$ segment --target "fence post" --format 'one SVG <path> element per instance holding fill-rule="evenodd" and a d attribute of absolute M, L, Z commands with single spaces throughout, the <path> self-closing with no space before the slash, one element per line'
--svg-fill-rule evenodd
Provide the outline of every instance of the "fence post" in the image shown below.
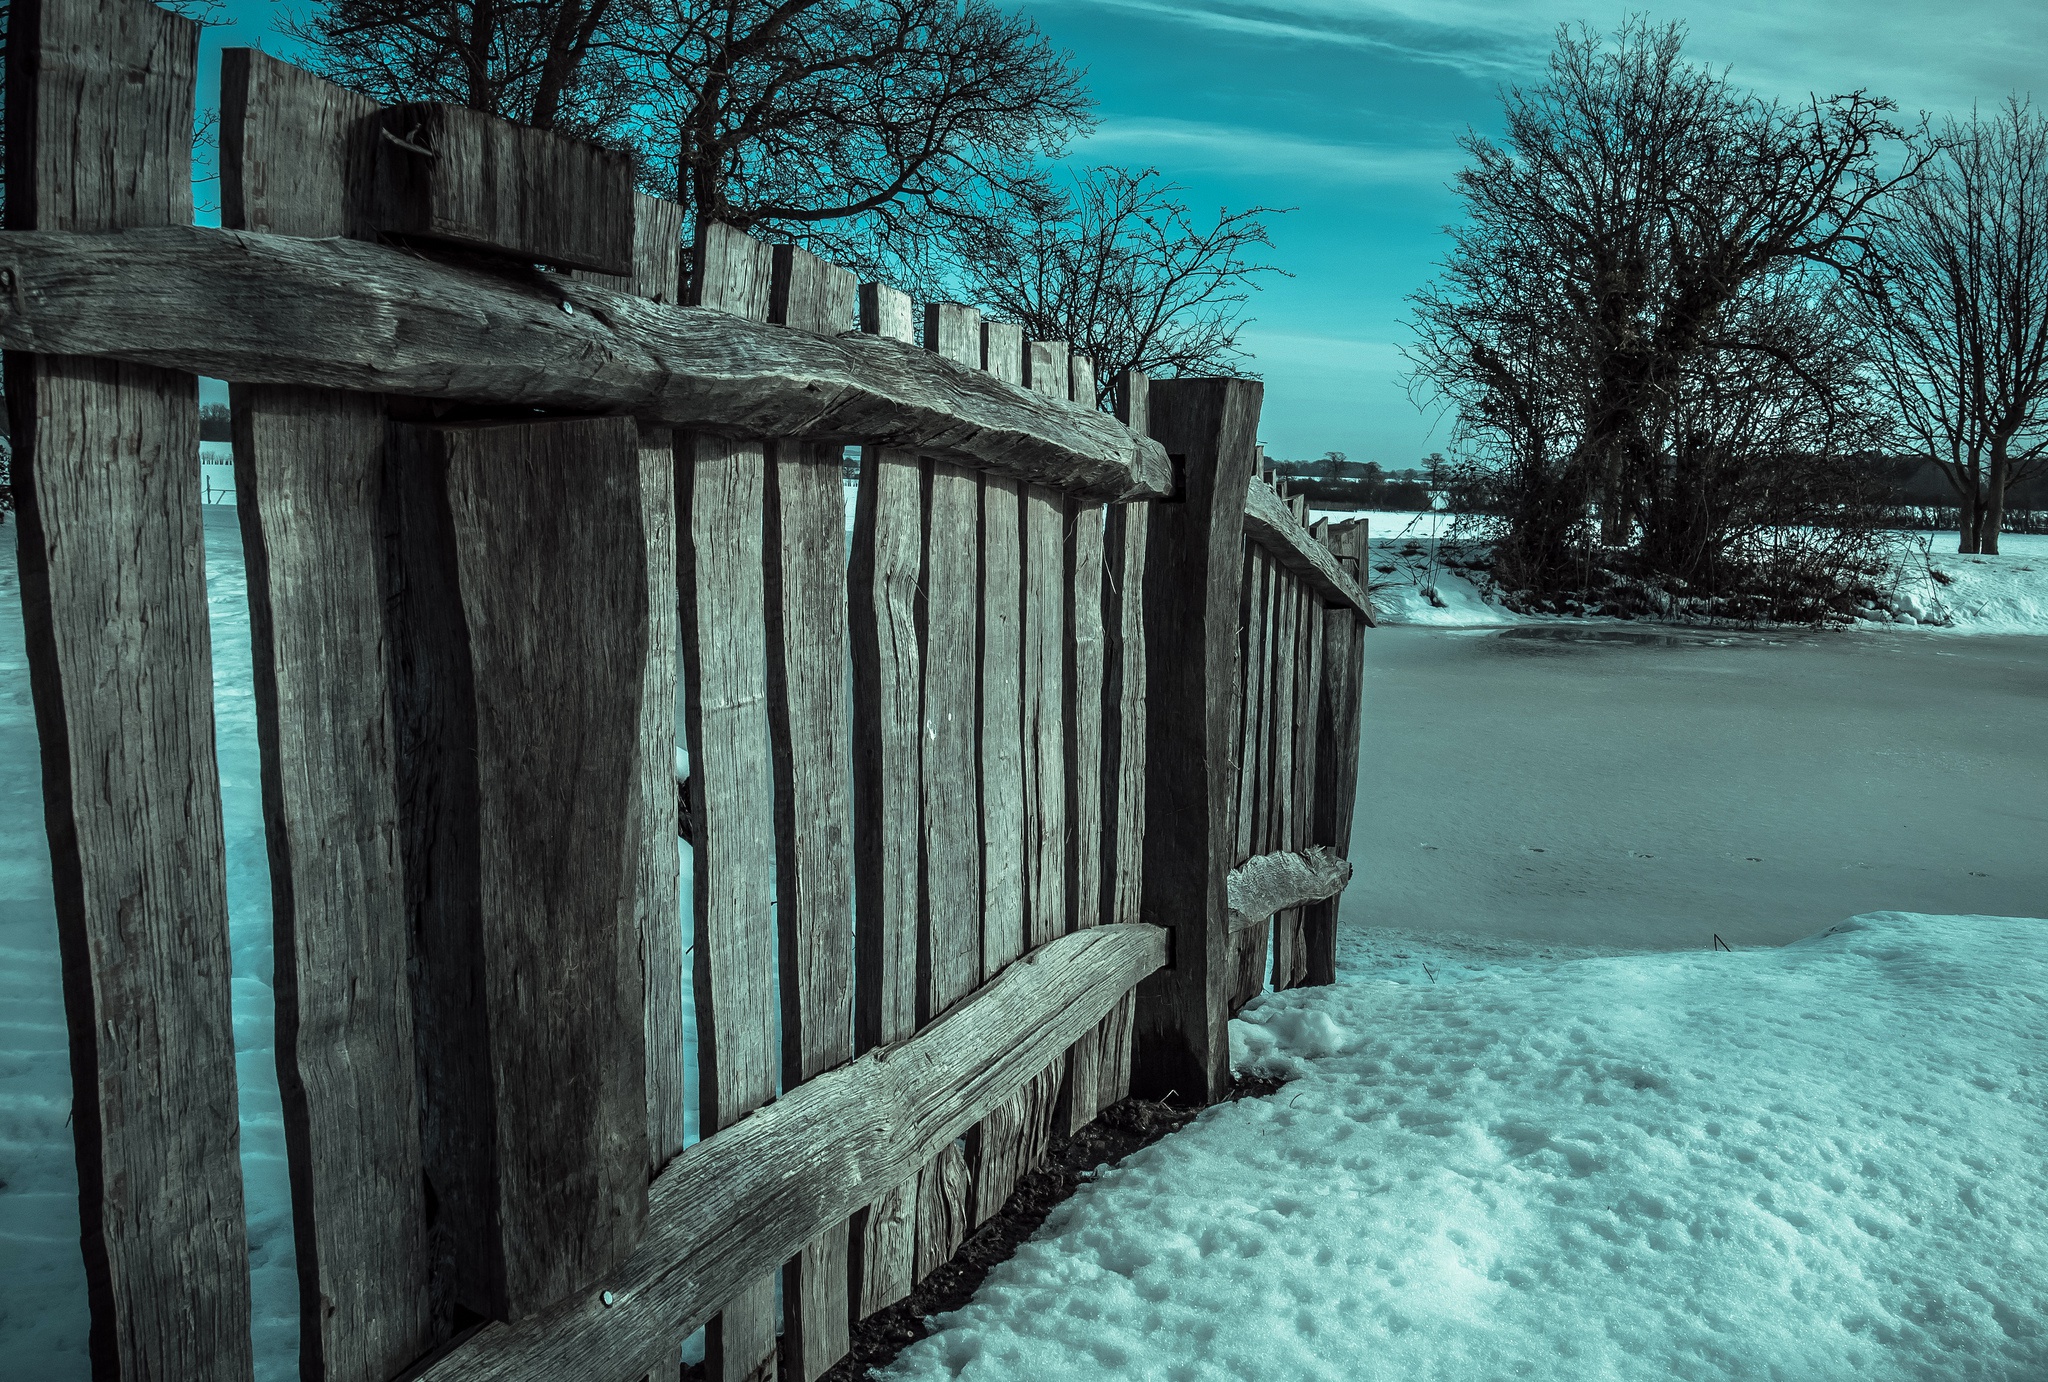
<path fill-rule="evenodd" d="M 1227 1023 L 1230 938 L 1226 881 L 1235 845 L 1233 806 L 1240 584 L 1244 557 L 1244 509 L 1263 388 L 1254 380 L 1157 381 L 1150 386 L 1150 431 L 1177 461 L 1177 494 L 1152 506 L 1144 590 L 1148 698 L 1146 819 L 1142 917 L 1172 934 L 1171 963 L 1139 986 L 1132 1092 L 1157 1099 L 1171 1092 L 1192 1103 L 1220 1099 L 1229 1081 Z"/>
<path fill-rule="evenodd" d="M 1364 619 L 1352 610 L 1328 608 L 1324 611 L 1321 691 L 1317 701 L 1317 753 L 1311 838 L 1347 857 L 1358 782 L 1361 724 Z M 1319 985 L 1335 983 L 1335 938 L 1341 895 L 1308 905 L 1303 912 L 1304 984 Z M 1368 524 L 1363 518 L 1329 527 L 1325 544 L 1362 589 L 1368 589 Z"/>
<path fill-rule="evenodd" d="M 28 661 L 38 729 L 71 1058 L 82 1246 L 91 1319 L 90 1351 L 96 1376 L 244 1380 L 252 1374 L 248 1264 L 240 1170 L 223 840 L 215 749 L 199 479 L 196 381 L 191 375 L 100 360 L 8 354 L 6 368 L 21 526 L 18 554 Z M 191 222 L 190 150 L 199 27 L 138 0 L 14 0 L 7 39 L 8 228 L 89 232 Z"/>

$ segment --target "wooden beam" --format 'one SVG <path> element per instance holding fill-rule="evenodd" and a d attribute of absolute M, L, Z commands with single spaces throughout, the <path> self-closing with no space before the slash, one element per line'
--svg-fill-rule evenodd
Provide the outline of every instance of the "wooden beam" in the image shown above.
<path fill-rule="evenodd" d="M 1313 845 L 1299 851 L 1288 850 L 1256 856 L 1230 872 L 1227 884 L 1232 933 L 1247 930 L 1278 913 L 1337 896 L 1352 878 L 1352 865 L 1327 846 Z"/>
<path fill-rule="evenodd" d="M 1229 1082 L 1226 999 L 1230 937 L 1225 879 L 1234 844 L 1232 734 L 1236 726 L 1237 625 L 1244 551 L 1244 517 L 1262 389 L 1255 380 L 1154 381 L 1149 394 L 1150 429 L 1184 465 L 1183 493 L 1175 502 L 1152 505 L 1144 586 L 1148 709 L 1142 915 L 1174 933 L 1173 967 L 1141 985 L 1135 1025 L 1134 1093 L 1156 1098 L 1172 1092 L 1188 1102 L 1219 1100 Z"/>
<path fill-rule="evenodd" d="M 1002 475 L 1106 499 L 1164 495 L 1172 482 L 1164 450 L 1106 414 L 1032 392 L 904 341 L 869 335 L 820 336 L 700 308 L 669 307 L 556 274 L 498 272 L 431 261 L 391 246 L 168 226 L 108 235 L 21 231 L 0 236 L 0 265 L 14 285 L 0 297 L 0 346 L 38 353 L 90 355 L 199 372 L 239 382 L 311 385 L 527 408 L 629 413 L 645 423 L 736 435 L 906 447 Z"/>
<path fill-rule="evenodd" d="M 540 1317 L 514 1325 L 492 1324 L 420 1373 L 421 1382 L 526 1382 L 539 1377 L 620 1377 L 708 1319 L 735 1287 L 780 1264 L 824 1227 L 917 1173 L 974 1122 L 1039 1076 L 1079 1034 L 1103 1021 L 1133 984 L 1165 962 L 1167 937 L 1154 926 L 1120 924 L 1067 935 L 1031 954 L 923 1032 L 798 1087 L 733 1127 L 692 1146 L 655 1182 L 649 1231 L 632 1258 L 607 1280 Z"/>
<path fill-rule="evenodd" d="M 1326 606 L 1344 606 L 1361 615 L 1369 626 L 1377 623 L 1370 602 L 1358 580 L 1344 570 L 1323 546 L 1315 541 L 1272 487 L 1255 478 L 1249 483 L 1244 526 L 1245 534 L 1269 552 L 1284 567 L 1313 588 Z"/>
<path fill-rule="evenodd" d="M 250 1296 L 237 1111 L 230 953 L 197 466 L 197 383 L 190 375 L 96 359 L 7 359 L 25 646 L 38 733 L 70 1056 L 83 1272 L 95 1376 L 243 1382 L 251 1375 Z M 199 26 L 140 0 L 15 0 L 6 43 L 8 225 L 84 232 L 191 219 L 191 137 Z"/>

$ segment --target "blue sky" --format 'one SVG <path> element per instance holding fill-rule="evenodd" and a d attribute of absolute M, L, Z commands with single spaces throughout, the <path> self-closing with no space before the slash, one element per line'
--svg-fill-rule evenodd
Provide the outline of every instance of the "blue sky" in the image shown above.
<path fill-rule="evenodd" d="M 1446 444 L 1448 427 L 1409 401 L 1397 351 L 1406 296 L 1428 279 L 1458 208 L 1446 185 L 1460 164 L 1456 141 L 1465 128 L 1496 129 L 1499 85 L 1538 75 L 1557 23 L 1585 21 L 1609 29 L 1630 11 L 1689 25 L 1691 54 L 1763 92 L 1793 97 L 1863 88 L 1895 98 L 1905 112 L 1961 110 L 2033 88 L 2048 57 L 2048 5 L 2036 0 L 1950 0 L 1938 6 L 1839 0 L 1733 0 L 1664 8 L 1591 0 L 1566 8 L 1499 0 L 1032 0 L 1024 8 L 1089 70 L 1101 126 L 1072 156 L 1082 163 L 1153 164 L 1184 186 L 1194 209 L 1260 204 L 1298 209 L 1272 220 L 1274 260 L 1295 276 L 1271 279 L 1254 299 L 1245 341 L 1267 383 L 1262 437 L 1276 456 L 1311 457 L 1332 449 L 1399 468 Z M 277 11 L 262 0 L 229 0 L 237 24 L 210 32 L 207 47 L 257 42 L 288 57 L 266 22 Z"/>

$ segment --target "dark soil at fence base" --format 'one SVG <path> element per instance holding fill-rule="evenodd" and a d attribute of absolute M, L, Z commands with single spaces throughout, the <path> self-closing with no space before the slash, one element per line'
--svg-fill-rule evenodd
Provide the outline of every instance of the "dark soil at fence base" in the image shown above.
<path fill-rule="evenodd" d="M 1191 1123 L 1204 1109 L 1131 1097 L 1105 1110 L 1096 1120 L 1071 1137 L 1053 1142 L 1043 1166 L 1023 1178 L 1000 1212 L 972 1234 L 949 1261 L 934 1269 L 905 1300 L 874 1314 L 854 1327 L 850 1353 L 822 1377 L 821 1382 L 862 1382 L 873 1370 L 890 1364 L 902 1350 L 929 1335 L 928 1318 L 966 1306 L 991 1270 L 1014 1255 L 1058 1206 L 1072 1196 L 1097 1167 L 1117 1162 Z M 1283 1081 L 1238 1078 L 1225 1096 L 1226 1101 L 1273 1094 Z M 703 1382 L 707 1372 L 701 1363 L 683 1368 L 682 1382 Z"/>

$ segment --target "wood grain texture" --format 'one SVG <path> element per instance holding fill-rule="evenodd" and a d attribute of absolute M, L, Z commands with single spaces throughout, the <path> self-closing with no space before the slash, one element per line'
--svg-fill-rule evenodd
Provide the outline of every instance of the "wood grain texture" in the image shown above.
<path fill-rule="evenodd" d="M 1030 341 L 1024 356 L 1024 387 L 1051 400 L 1071 401 L 1070 353 L 1068 343 L 1061 341 Z"/>
<path fill-rule="evenodd" d="M 1241 588 L 1238 729 L 1236 739 L 1236 819 L 1233 863 L 1240 863 L 1251 855 L 1258 800 L 1259 722 L 1267 640 L 1265 563 L 1262 550 L 1252 546 L 1246 553 Z"/>
<path fill-rule="evenodd" d="M 973 1182 L 962 1141 L 946 1143 L 918 1175 L 915 1278 L 920 1281 L 952 1258 L 971 1229 Z"/>
<path fill-rule="evenodd" d="M 658 304 L 676 304 L 683 299 L 681 240 L 683 210 L 679 204 L 635 191 L 632 203 L 632 259 L 630 272 L 616 275 L 589 270 L 576 271 L 577 280 L 593 283 Z"/>
<path fill-rule="evenodd" d="M 6 365 L 26 652 L 38 731 L 72 1070 L 72 1116 L 92 1363 L 96 1376 L 247 1380 L 251 1372 L 247 1254 L 240 1172 L 223 848 L 212 712 L 213 689 L 198 491 L 196 382 L 189 376 L 97 360 L 8 358 Z M 189 160 L 199 29 L 189 21 L 135 0 L 32 0 L 12 6 L 6 50 L 8 226 L 82 232 L 190 220 Z"/>
<path fill-rule="evenodd" d="M 677 847 L 679 803 L 674 781 L 677 740 L 676 706 L 679 674 L 679 627 L 675 441 L 668 429 L 641 428 L 639 442 L 641 498 L 648 590 L 648 650 L 642 689 L 640 737 L 640 829 L 636 852 L 635 921 L 641 949 L 649 1168 L 650 1180 L 683 1148 L 687 1101 L 682 998 L 689 944 L 683 933 Z"/>
<path fill-rule="evenodd" d="M 776 775 L 778 915 L 781 961 L 783 1084 L 789 1089 L 853 1058 L 853 878 L 844 489 L 835 456 L 814 456 L 811 443 L 791 441 L 776 444 L 769 473 L 768 570 L 770 728 Z M 849 1226 L 841 1221 L 790 1259 L 783 1278 L 785 1371 L 799 1382 L 815 1382 L 848 1348 Z M 854 277 L 794 246 L 776 246 L 769 315 L 796 331 L 835 332 L 854 317 Z"/>
<path fill-rule="evenodd" d="M 431 1347 L 417 1076 L 391 690 L 385 658 L 383 527 L 384 408 L 376 397 L 238 385 L 233 389 L 236 485 L 249 592 L 253 671 L 272 897 L 278 1079 L 295 1225 L 302 1354 L 318 1377 L 379 1382 Z"/>
<path fill-rule="evenodd" d="M 1023 711 L 1023 599 L 1022 498 L 1015 483 L 984 475 L 981 493 L 979 672 L 979 763 L 981 786 L 983 972 L 991 977 L 1029 949 L 1026 916 Z"/>
<path fill-rule="evenodd" d="M 1314 541 L 1280 495 L 1269 485 L 1255 480 L 1249 485 L 1245 517 L 1245 534 L 1263 547 L 1296 578 L 1307 583 L 1325 605 L 1348 607 L 1372 624 L 1376 617 L 1359 580 L 1345 571 L 1322 545 Z"/>
<path fill-rule="evenodd" d="M 762 443 L 698 435 L 692 440 L 693 463 L 680 467 L 680 638 L 687 683 L 685 722 L 690 756 L 695 888 L 694 975 L 701 1097 L 699 1127 L 708 1138 L 775 1098 L 778 1083 L 777 1016 L 782 1004 L 776 896 L 776 812 L 769 704 L 766 524 L 766 456 Z M 771 307 L 773 248 L 712 222 L 698 229 L 689 293 L 694 304 L 749 320 L 764 320 Z M 775 1279 L 772 1273 L 735 1286 L 707 1334 L 706 1369 L 713 1382 L 747 1382 L 776 1368 Z"/>
<path fill-rule="evenodd" d="M 501 252 L 509 258 L 616 275 L 631 275 L 634 256 L 634 170 L 628 154 L 555 132 L 536 129 L 452 103 L 424 102 L 387 106 L 375 116 L 375 178 L 369 212 L 379 232 L 467 249 Z"/>
<path fill-rule="evenodd" d="M 962 999 L 982 981 L 982 898 L 977 663 L 981 601 L 979 587 L 981 493 L 975 473 L 943 462 L 927 462 L 925 472 L 921 639 L 923 647 L 922 740 L 922 889 L 919 926 L 919 1021 L 928 1022 Z M 970 363 L 979 361 L 980 313 L 954 304 L 932 304 L 926 312 L 925 337 L 928 350 Z"/>
<path fill-rule="evenodd" d="M 795 333 L 702 308 L 662 306 L 558 274 L 520 274 L 429 260 L 391 246 L 184 227 L 139 229 L 114 236 L 25 231 L 0 241 L 0 268 L 14 272 L 19 289 L 0 301 L 0 346 L 39 353 L 92 355 L 191 370 L 252 383 L 295 384 L 568 411 L 629 413 L 647 424 L 735 435 L 910 447 L 943 459 L 1106 499 L 1163 494 L 1171 482 L 1165 453 L 1108 415 L 1038 395 L 888 337 Z"/>
<path fill-rule="evenodd" d="M 849 572 L 854 724 L 856 915 L 856 1049 L 863 1052 L 909 1038 L 917 1024 L 922 794 L 921 700 L 923 677 L 918 620 L 923 551 L 922 474 L 915 453 L 869 446 L 863 449 Z M 911 1166 L 904 1180 L 882 1187 L 862 1220 L 853 1302 L 863 1316 L 906 1296 L 914 1280 L 919 1167 Z M 861 329 L 913 332 L 908 300 L 883 284 L 859 289 Z"/>
<path fill-rule="evenodd" d="M 1338 895 L 1354 876 L 1351 864 L 1329 847 L 1321 844 L 1256 856 L 1230 871 L 1227 882 L 1232 931 L 1248 930 L 1274 914 Z"/>
<path fill-rule="evenodd" d="M 1065 891 L 1068 829 L 1065 736 L 1062 699 L 1063 650 L 1068 612 L 1064 577 L 1064 502 L 1061 494 L 1033 485 L 1023 496 L 1023 587 L 1021 703 L 1022 707 L 1024 852 L 1027 938 L 1033 949 L 1066 932 L 1068 919 Z"/>
<path fill-rule="evenodd" d="M 1147 690 L 1147 766 L 1142 915 L 1173 932 L 1173 966 L 1142 984 L 1135 1023 L 1132 1091 L 1150 1098 L 1174 1092 L 1184 1101 L 1213 1102 L 1229 1081 L 1225 1004 L 1229 939 L 1226 872 L 1234 839 L 1231 735 L 1236 725 L 1236 629 L 1244 548 L 1243 506 L 1250 482 L 1261 389 L 1253 380 L 1154 381 L 1148 390 L 1151 434 L 1184 461 L 1184 492 L 1177 502 L 1152 505 L 1144 583 Z"/>
<path fill-rule="evenodd" d="M 1105 514 L 1101 503 L 1070 498 L 1066 501 L 1063 585 L 1069 616 L 1069 635 L 1063 640 L 1062 709 L 1069 836 L 1066 861 L 1067 931 L 1101 924 L 1103 917 L 1103 843 L 1106 821 L 1103 808 L 1104 657 L 1103 611 Z M 1080 1039 L 1068 1054 L 1068 1087 L 1062 1094 L 1055 1128 L 1068 1136 L 1092 1120 L 1099 1108 L 1099 1042 L 1093 1032 Z"/>
<path fill-rule="evenodd" d="M 433 1198 L 428 1220 L 440 1299 L 489 1318 L 520 1319 L 615 1267 L 636 1244 L 645 1216 L 648 1159 L 640 939 L 635 908 L 641 822 L 641 703 L 649 627 L 639 429 L 628 419 L 391 428 L 399 601 L 392 651 L 405 866 L 417 944 L 415 1000 L 424 1107 L 422 1153 Z M 591 678 L 592 665 L 618 669 L 617 677 Z"/>
<path fill-rule="evenodd" d="M 374 159 L 375 133 L 366 122 L 379 108 L 376 102 L 281 61 L 255 48 L 228 48 L 221 53 L 221 221 L 225 228 L 292 236 L 369 238 L 375 231 L 368 218 L 365 191 Z"/>
<path fill-rule="evenodd" d="M 1295 737 L 1291 790 L 1293 794 L 1293 830 L 1288 847 L 1300 851 L 1318 843 L 1313 829 L 1314 785 L 1319 749 L 1317 715 L 1323 669 L 1323 628 L 1327 610 L 1318 599 L 1302 599 L 1296 651 L 1297 669 L 1294 721 Z M 1306 959 L 1302 941 L 1303 917 L 1299 908 L 1288 908 L 1276 914 L 1273 980 L 1275 988 L 1294 988 L 1306 979 Z M 1297 520 L 1305 518 L 1306 497 L 1296 496 Z"/>
<path fill-rule="evenodd" d="M 1040 1071 L 982 1121 L 968 1141 L 973 1162 L 974 1224 L 980 1225 L 1002 1210 L 1021 1179 L 1041 1164 L 1050 1146 L 1066 1070 L 1066 1056 L 1063 1051 L 1050 1066 Z M 1093 1036 L 1092 1028 L 1080 1035 Z"/>
<path fill-rule="evenodd" d="M 795 1090 L 736 1126 L 688 1148 L 653 1186 L 650 1230 L 632 1259 L 605 1284 L 531 1322 L 489 1326 L 421 1373 L 422 1382 L 480 1382 L 555 1376 L 621 1377 L 710 1317 L 738 1282 L 754 1279 L 858 1207 L 875 1203 L 1049 1066 L 1080 1032 L 1101 1022 L 1136 982 L 1165 961 L 1165 938 L 1155 927 L 1128 925 L 1096 928 L 1064 937 L 1012 967 L 949 1015 L 896 1048 L 874 1051 Z"/>
<path fill-rule="evenodd" d="M 394 731 L 385 647 L 382 511 L 385 419 L 381 398 L 308 389 L 233 385 L 236 486 L 249 591 L 254 683 L 272 893 L 278 1077 L 294 1215 L 301 1357 L 308 1372 L 335 1382 L 380 1382 L 433 1345 L 404 883 L 400 862 Z M 354 187 L 363 178 L 362 125 L 376 104 L 249 48 L 222 54 L 222 222 L 305 236 L 363 234 Z"/>
<path fill-rule="evenodd" d="M 1317 754 L 1313 834 L 1348 858 L 1359 773 L 1364 639 L 1364 620 L 1331 610 L 1326 616 L 1323 637 L 1323 675 L 1317 706 L 1319 750 Z M 1304 983 L 1326 984 L 1335 982 L 1335 941 L 1339 906 L 1335 898 L 1306 907 L 1303 920 Z M 1332 526 L 1326 539 L 1333 556 L 1362 582 L 1369 553 L 1367 521 L 1362 519 Z"/>

